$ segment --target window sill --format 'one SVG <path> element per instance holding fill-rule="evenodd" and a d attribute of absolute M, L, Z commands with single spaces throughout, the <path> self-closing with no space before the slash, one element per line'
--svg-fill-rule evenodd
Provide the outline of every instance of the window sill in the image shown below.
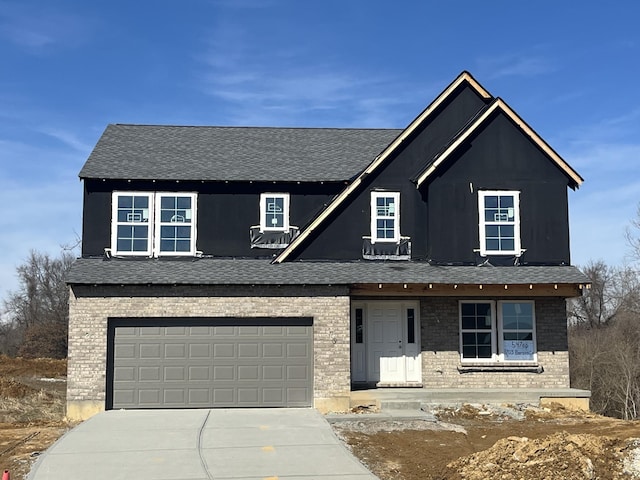
<path fill-rule="evenodd" d="M 458 365 L 457 369 L 459 373 L 493 372 L 505 372 L 528 373 L 543 373 L 544 370 L 542 366 L 535 362 L 516 362 L 484 363 L 477 362 L 475 363 L 465 363 Z"/>

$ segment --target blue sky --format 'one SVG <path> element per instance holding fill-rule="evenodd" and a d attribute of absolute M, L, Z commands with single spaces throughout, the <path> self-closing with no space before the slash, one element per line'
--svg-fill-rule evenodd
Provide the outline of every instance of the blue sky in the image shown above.
<path fill-rule="evenodd" d="M 640 3 L 630 0 L 613 2 L 541 0 L 537 2 L 491 1 L 438 2 L 434 1 L 325 0 L 316 2 L 289 0 L 90 1 L 69 0 L 0 0 L 0 204 L 5 205 L 0 220 L 0 298 L 16 287 L 15 267 L 24 261 L 31 248 L 57 255 L 62 244 L 72 243 L 81 233 L 82 186 L 76 175 L 107 123 L 338 127 L 404 127 L 463 70 L 468 70 L 495 96 L 500 96 L 587 180 L 577 192 L 570 191 L 572 262 L 581 265 L 594 258 L 621 265 L 628 251 L 623 235 L 640 202 L 640 32 Z"/>

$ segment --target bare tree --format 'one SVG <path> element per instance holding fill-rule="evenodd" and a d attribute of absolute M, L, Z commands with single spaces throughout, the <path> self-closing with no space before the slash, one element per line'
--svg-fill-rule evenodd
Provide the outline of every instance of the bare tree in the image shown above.
<path fill-rule="evenodd" d="M 624 299 L 624 292 L 620 292 L 617 286 L 619 272 L 614 268 L 607 266 L 603 260 L 590 262 L 582 268 L 583 273 L 591 280 L 591 287 L 583 291 L 582 296 L 569 302 L 569 319 L 572 324 L 581 325 L 593 328 L 604 325 L 614 318 Z"/>
<path fill-rule="evenodd" d="M 630 248 L 630 256 L 634 262 L 640 263 L 640 202 L 637 207 L 637 210 L 635 218 L 631 220 L 630 225 L 626 230 L 626 239 L 628 244 Z"/>
<path fill-rule="evenodd" d="M 624 419 L 640 419 L 640 273 L 630 267 L 611 267 L 601 262 L 590 262 L 582 271 L 592 280 L 592 288 L 585 291 L 582 297 L 568 302 L 569 319 L 569 339 L 572 386 L 592 390 L 591 408 L 600 413 Z"/>
<path fill-rule="evenodd" d="M 67 347 L 68 313 L 68 289 L 64 279 L 75 257 L 69 251 L 63 251 L 58 258 L 53 258 L 47 254 L 31 251 L 27 260 L 17 268 L 19 287 L 16 292 L 11 292 L 4 302 L 3 326 L 6 340 L 10 332 L 14 339 L 20 338 L 17 354 L 30 357 L 44 356 L 58 358 L 66 357 Z"/>

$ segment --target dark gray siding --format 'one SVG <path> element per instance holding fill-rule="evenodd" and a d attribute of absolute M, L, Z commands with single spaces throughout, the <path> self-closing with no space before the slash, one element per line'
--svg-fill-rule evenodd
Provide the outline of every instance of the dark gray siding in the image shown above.
<path fill-rule="evenodd" d="M 290 193 L 290 224 L 302 228 L 344 187 L 344 183 L 310 184 L 263 184 L 259 183 L 245 184 L 205 183 L 183 182 L 133 182 L 85 180 L 82 252 L 83 256 L 99 256 L 104 253 L 104 249 L 110 247 L 111 215 L 111 199 L 113 191 L 171 191 L 198 192 L 197 250 L 202 251 L 204 255 L 250 257 L 273 256 L 274 250 L 267 249 L 250 249 L 249 230 L 251 226 L 259 224 L 259 204 L 260 194 L 266 192 L 277 192 Z"/>
<path fill-rule="evenodd" d="M 497 114 L 486 127 L 459 149 L 458 154 L 451 158 L 436 171 L 437 175 L 423 188 L 429 207 L 429 258 L 440 263 L 475 263 L 478 259 L 473 249 L 479 249 L 478 208 L 478 190 L 520 190 L 521 238 L 522 248 L 527 250 L 521 258 L 521 263 L 542 264 L 554 264 L 569 263 L 569 238 L 568 223 L 567 176 L 527 137 L 503 114 Z"/>

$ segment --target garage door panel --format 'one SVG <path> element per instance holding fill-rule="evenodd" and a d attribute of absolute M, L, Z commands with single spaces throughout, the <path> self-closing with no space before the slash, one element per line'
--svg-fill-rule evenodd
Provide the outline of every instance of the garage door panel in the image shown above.
<path fill-rule="evenodd" d="M 209 336 L 212 334 L 211 329 L 211 327 L 207 326 L 191 326 L 193 327 L 189 327 L 189 335 L 192 336 L 196 336 L 200 335 L 205 336 Z"/>
<path fill-rule="evenodd" d="M 150 320 L 131 319 L 136 325 L 114 325 L 111 336 L 111 408 L 157 408 L 208 407 L 311 406 L 313 390 L 312 327 L 310 319 L 296 319 L 305 323 L 298 325 L 290 319 L 282 319 L 282 324 L 278 325 L 278 319 L 261 320 L 251 319 L 212 319 L 210 323 L 205 319 L 189 324 L 190 319 L 156 319 L 161 325 L 152 325 Z"/>
<path fill-rule="evenodd" d="M 198 343 L 189 345 L 189 359 L 208 359 L 212 358 L 212 349 L 210 344 L 202 344 Z"/>
<path fill-rule="evenodd" d="M 233 328 L 237 328 L 237 335 L 240 336 L 258 336 L 259 334 L 259 328 L 261 327 L 255 326 L 242 326 L 240 327 L 235 327 Z"/>
<path fill-rule="evenodd" d="M 136 335 L 145 336 L 160 336 L 162 328 L 160 327 L 154 327 L 149 326 L 142 328 L 143 329 L 137 328 L 135 329 Z"/>
<path fill-rule="evenodd" d="M 139 349 L 139 357 L 142 359 L 161 359 L 162 345 L 158 343 L 149 343 L 147 344 L 140 344 Z M 133 358 L 132 356 L 128 358 Z"/>
<path fill-rule="evenodd" d="M 209 382 L 212 380 L 212 375 L 211 373 L 212 367 L 207 365 L 201 366 L 190 366 L 188 371 L 189 375 L 189 381 L 192 382 L 204 381 Z"/>
<path fill-rule="evenodd" d="M 308 358 L 310 353 L 308 344 L 298 343 L 291 343 L 287 345 L 287 358 Z"/>
<path fill-rule="evenodd" d="M 138 369 L 138 380 L 142 382 L 146 381 L 157 382 L 161 380 L 160 367 L 158 366 L 143 366 Z"/>
<path fill-rule="evenodd" d="M 209 389 L 198 389 L 190 388 L 188 392 L 189 395 L 188 402 L 191 405 L 200 405 L 207 406 L 211 404 L 210 391 Z"/>
<path fill-rule="evenodd" d="M 268 381 L 280 381 L 284 380 L 284 367 L 280 365 L 268 365 L 262 367 L 263 380 Z"/>
<path fill-rule="evenodd" d="M 228 344 L 220 343 L 216 343 L 213 345 L 214 359 L 225 358 L 234 358 L 235 354 L 235 344 L 226 343 Z"/>
<path fill-rule="evenodd" d="M 249 366 L 245 365 L 243 366 L 238 366 L 238 381 L 256 381 L 260 379 L 259 370 L 259 365 L 253 365 Z"/>
<path fill-rule="evenodd" d="M 231 365 L 223 366 L 217 365 L 213 365 L 213 378 L 214 382 L 232 380 L 236 379 L 235 371 L 235 367 Z"/>
<path fill-rule="evenodd" d="M 136 344 L 118 344 L 115 349 L 115 353 L 118 358 L 127 358 L 132 359 L 136 357 Z"/>
<path fill-rule="evenodd" d="M 119 381 L 134 381 L 136 378 L 136 368 L 132 366 L 127 367 L 116 367 L 114 371 L 114 380 Z"/>
<path fill-rule="evenodd" d="M 167 359 L 185 359 L 186 355 L 187 345 L 184 343 L 179 343 L 173 344 L 165 344 L 164 349 L 164 357 Z"/>

